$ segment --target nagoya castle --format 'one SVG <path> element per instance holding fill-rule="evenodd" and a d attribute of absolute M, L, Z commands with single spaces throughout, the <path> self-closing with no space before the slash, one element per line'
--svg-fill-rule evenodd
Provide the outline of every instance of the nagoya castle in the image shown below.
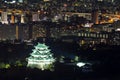
<path fill-rule="evenodd" d="M 38 43 L 35 47 L 34 45 L 34 49 L 32 50 L 33 52 L 29 55 L 31 56 L 27 58 L 28 63 L 27 66 L 28 67 L 42 69 L 40 70 L 51 69 L 49 68 L 53 67 L 53 62 L 54 64 L 55 60 L 53 57 L 52 53 L 50 51 L 52 50 L 48 49 L 49 47 L 44 44 Z"/>

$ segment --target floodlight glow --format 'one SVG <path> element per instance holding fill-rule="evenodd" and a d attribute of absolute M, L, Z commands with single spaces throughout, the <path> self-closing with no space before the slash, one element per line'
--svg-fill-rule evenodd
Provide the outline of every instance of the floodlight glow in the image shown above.
<path fill-rule="evenodd" d="M 78 65 L 76 66 L 81 67 L 83 66 L 87 63 L 80 62 L 76 64 Z"/>
<path fill-rule="evenodd" d="M 17 1 L 12 1 L 12 3 L 15 3 Z"/>
<path fill-rule="evenodd" d="M 120 28 L 117 28 L 116 31 L 120 31 Z"/>
<path fill-rule="evenodd" d="M 7 3 L 7 1 L 3 1 L 6 3 Z"/>

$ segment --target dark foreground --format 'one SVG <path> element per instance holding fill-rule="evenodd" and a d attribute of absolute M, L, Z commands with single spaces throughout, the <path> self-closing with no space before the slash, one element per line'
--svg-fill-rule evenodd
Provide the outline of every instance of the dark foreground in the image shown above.
<path fill-rule="evenodd" d="M 0 80 L 120 80 L 120 46 L 97 46 L 98 49 L 96 50 L 95 51 L 90 49 L 86 50 L 83 49 L 75 46 L 77 45 L 69 44 L 64 44 L 60 43 L 59 46 L 57 42 L 56 44 L 52 45 L 53 54 L 54 53 L 58 53 L 54 55 L 57 57 L 63 55 L 59 53 L 68 53 L 72 54 L 73 52 L 76 57 L 76 55 L 81 57 L 81 60 L 87 61 L 90 62 L 90 61 L 94 63 L 94 64 L 92 67 L 92 71 L 89 72 L 89 69 L 87 73 L 87 69 L 85 72 L 81 70 L 82 69 L 72 65 L 67 65 L 61 64 L 59 63 L 55 64 L 55 70 L 51 72 L 52 71 L 43 71 L 36 69 L 32 69 L 24 67 L 15 67 L 15 66 L 8 69 L 0 69 Z M 8 45 L 2 44 L 0 44 L 0 62 L 9 63 L 14 64 L 16 60 L 25 60 L 25 58 L 29 56 L 29 54 L 33 48 L 32 46 L 27 46 L 23 44 L 18 45 L 6 44 Z M 68 58 L 69 57 L 65 55 L 65 57 L 66 57 Z M 78 52 L 77 50 L 78 48 Z"/>
<path fill-rule="evenodd" d="M 56 66 L 54 71 L 50 71 L 48 70 L 42 71 L 37 69 L 33 69 L 24 67 L 15 67 L 8 69 L 1 69 L 0 72 L 0 80 L 120 80 L 120 72 L 118 71 L 114 72 L 111 70 L 112 71 L 102 70 L 103 69 L 97 70 L 97 68 L 95 72 L 95 68 L 93 71 L 89 72 L 85 72 L 81 71 L 81 69 L 77 67 L 73 66 L 68 66 L 67 64 L 67 66 L 62 64 L 61 66 L 61 64 L 57 64 L 57 68 Z"/>

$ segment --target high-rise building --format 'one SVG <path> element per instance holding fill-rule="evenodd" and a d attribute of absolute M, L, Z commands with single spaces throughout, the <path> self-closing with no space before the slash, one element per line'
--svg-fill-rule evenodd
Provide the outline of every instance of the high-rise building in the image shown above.
<path fill-rule="evenodd" d="M 94 24 L 98 24 L 99 22 L 99 18 L 98 17 L 99 15 L 98 10 L 93 10 L 92 15 L 92 21 Z"/>
<path fill-rule="evenodd" d="M 25 19 L 24 21 L 25 17 L 25 14 L 21 14 L 21 23 L 25 23 Z"/>
<path fill-rule="evenodd" d="M 8 24 L 8 17 L 6 16 L 8 16 L 7 13 L 8 12 L 2 12 L 1 15 L 1 20 L 2 24 Z"/>
<path fill-rule="evenodd" d="M 11 23 L 15 23 L 15 16 L 13 15 L 11 15 Z"/>
<path fill-rule="evenodd" d="M 39 21 L 39 14 L 35 13 L 32 15 L 32 21 Z"/>

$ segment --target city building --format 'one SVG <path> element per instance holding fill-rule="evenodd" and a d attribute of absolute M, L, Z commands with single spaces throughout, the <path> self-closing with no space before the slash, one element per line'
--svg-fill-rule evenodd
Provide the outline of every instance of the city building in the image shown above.
<path fill-rule="evenodd" d="M 2 24 L 8 24 L 8 19 L 7 12 L 2 12 L 1 15 L 1 20 Z"/>

